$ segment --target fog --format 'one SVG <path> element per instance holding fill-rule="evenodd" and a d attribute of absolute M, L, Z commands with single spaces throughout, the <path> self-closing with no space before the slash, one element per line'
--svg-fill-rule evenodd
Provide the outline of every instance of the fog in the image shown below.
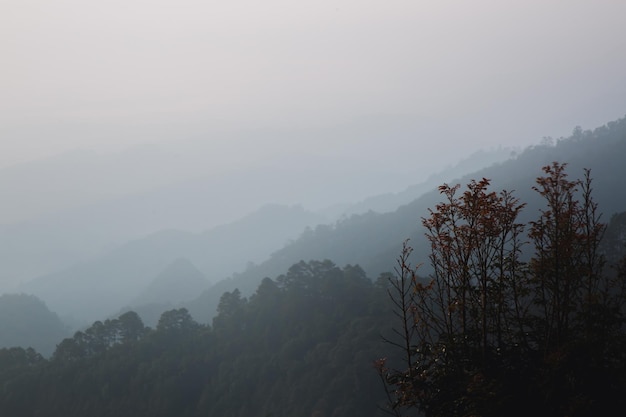
<path fill-rule="evenodd" d="M 388 148 L 403 146 L 405 154 L 418 152 L 432 158 L 449 150 L 453 160 L 468 149 L 505 143 L 530 144 L 546 136 L 566 136 L 577 124 L 589 128 L 621 116 L 626 102 L 623 79 L 626 67 L 623 21 L 626 5 L 613 0 L 589 1 L 532 1 L 516 4 L 488 1 L 313 1 L 293 2 L 273 0 L 262 3 L 242 0 L 225 3 L 192 1 L 138 0 L 102 2 L 70 0 L 55 1 L 31 0 L 3 3 L 0 30 L 3 71 L 0 100 L 2 136 L 1 162 L 3 166 L 76 148 L 120 149 L 127 145 L 158 140 L 179 141 L 215 128 L 297 128 L 328 127 L 390 114 L 414 121 L 416 133 L 408 143 L 389 137 L 369 144 L 354 140 L 336 150 L 337 138 L 292 138 L 293 148 L 306 150 L 312 146 L 342 155 L 363 144 L 365 155 L 389 154 Z M 280 147 L 269 137 L 258 135 L 245 151 L 252 155 L 261 147 Z M 208 136 L 217 152 L 232 149 L 227 140 Z"/>
<path fill-rule="evenodd" d="M 399 192 L 481 150 L 518 149 L 570 134 L 575 127 L 592 128 L 623 116 L 626 108 L 626 38 L 623 25 L 626 3 L 611 0 L 585 1 L 527 1 L 519 4 L 482 0 L 472 2 L 384 0 L 202 2 L 193 0 L 57 1 L 29 0 L 4 2 L 0 7 L 0 132 L 1 250 L 0 291 L 11 291 L 32 280 L 110 254 L 111 250 L 167 229 L 196 235 L 241 220 L 269 203 L 301 208 L 308 215 L 274 237 L 273 246 L 294 238 L 306 225 L 335 220 L 342 207 L 381 193 Z M 253 259 L 257 262 L 276 248 L 268 246 Z"/>

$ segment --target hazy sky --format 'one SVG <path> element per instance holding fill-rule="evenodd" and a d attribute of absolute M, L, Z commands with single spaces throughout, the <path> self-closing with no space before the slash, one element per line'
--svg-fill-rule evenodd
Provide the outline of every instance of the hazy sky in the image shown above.
<path fill-rule="evenodd" d="M 180 140 L 216 126 L 306 128 L 372 120 L 384 115 L 412 121 L 421 134 L 408 140 L 391 136 L 386 141 L 354 138 L 343 150 L 360 145 L 374 156 L 382 149 L 400 146 L 404 154 L 437 152 L 447 147 L 472 148 L 502 144 L 524 145 L 539 142 L 543 136 L 568 136 L 577 124 L 589 129 L 626 115 L 626 0 L 529 0 L 516 2 L 480 0 L 301 0 L 231 1 L 191 0 L 4 0 L 0 5 L 0 166 L 78 147 L 108 149 L 160 139 Z M 336 146 L 326 138 L 295 138 L 292 147 Z M 211 135 L 216 150 L 234 147 Z M 272 146 L 271 138 L 259 136 L 254 146 Z"/>

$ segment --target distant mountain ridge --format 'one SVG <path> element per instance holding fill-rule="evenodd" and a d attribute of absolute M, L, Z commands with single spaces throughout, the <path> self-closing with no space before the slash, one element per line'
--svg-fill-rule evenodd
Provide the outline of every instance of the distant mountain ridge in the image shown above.
<path fill-rule="evenodd" d="M 2 294 L 0 298 L 0 348 L 21 347 L 26 348 L 30 347 L 46 357 L 51 355 L 59 342 L 64 338 L 70 336 L 69 330 L 55 313 L 51 311 L 42 300 L 32 295 L 20 294 Z"/>
<path fill-rule="evenodd" d="M 114 247 L 168 229 L 197 232 L 235 221 L 266 204 L 300 205 L 325 217 L 331 222 L 343 214 L 392 210 L 416 197 L 418 191 L 402 192 L 409 184 L 426 179 L 436 161 L 424 160 L 415 165 L 378 163 L 372 153 L 362 152 L 384 141 L 391 145 L 376 154 L 378 158 L 387 158 L 395 152 L 397 145 L 419 134 L 420 121 L 405 117 L 383 117 L 379 115 L 341 125 L 316 129 L 281 129 L 238 131 L 210 128 L 202 134 L 180 140 L 158 142 L 106 153 L 84 150 L 68 152 L 44 159 L 22 163 L 0 169 L 0 192 L 4 203 L 0 209 L 0 292 L 17 290 L 17 286 L 42 275 L 61 270 L 106 254 Z M 460 151 L 451 149 L 440 157 L 447 163 L 457 161 Z M 214 138 L 226 139 L 238 145 L 227 149 L 216 148 Z M 270 138 L 281 146 L 263 147 L 261 138 Z M 303 141 L 314 144 L 304 149 L 299 145 Z M 400 192 L 382 197 L 380 193 Z"/>
<path fill-rule="evenodd" d="M 53 272 L 38 274 L 36 279 L 27 281 L 18 286 L 17 290 L 36 294 L 44 299 L 67 320 L 73 321 L 72 316 L 90 320 L 94 320 L 121 308 L 141 307 L 131 299 L 145 289 L 152 279 L 177 258 L 184 257 L 202 272 L 210 282 L 218 282 L 266 260 L 275 251 L 279 250 L 307 230 L 332 223 L 331 219 L 339 215 L 342 211 L 332 213 L 322 210 L 320 215 L 298 206 L 289 207 L 277 204 L 268 204 L 236 221 L 214 227 L 206 232 L 194 233 L 177 230 L 163 230 L 112 248 L 99 254 L 85 256 L 86 260 L 60 268 Z M 379 196 L 345 207 L 346 213 L 363 211 L 368 203 L 376 200 L 385 200 L 387 208 L 400 206 L 405 200 L 415 198 L 426 190 L 429 183 L 423 183 L 391 196 Z M 453 175 L 467 167 L 480 166 L 501 160 L 510 154 L 510 150 L 499 149 L 494 151 L 479 151 L 449 170 L 440 172 L 440 176 Z M 59 235 L 62 239 L 72 241 L 80 248 L 88 245 L 79 245 L 85 239 L 73 234 L 91 228 L 89 224 L 75 224 L 66 230 L 71 219 L 58 222 L 57 229 L 49 232 L 52 236 Z M 97 221 L 100 211 L 107 212 L 107 217 L 116 214 L 124 218 L 123 212 L 129 213 L 128 206 L 121 211 L 110 201 L 90 214 L 91 221 Z M 43 222 L 32 229 L 32 233 L 24 235 L 24 229 L 16 229 L 31 242 L 45 241 L 37 236 L 47 228 Z M 164 195 L 172 196 L 181 193 L 180 198 L 174 198 L 175 204 L 185 204 L 186 200 L 181 196 L 189 191 L 180 190 L 172 194 L 168 191 Z M 165 304 L 158 302 L 151 302 L 151 316 L 158 314 L 154 310 Z M 97 288 L 100 295 L 94 299 L 87 294 Z M 146 202 L 138 200 L 136 217 Z M 53 257 L 57 253 L 46 250 L 44 242 L 41 251 Z M 88 315 L 78 313 L 85 309 L 93 310 Z M 433 174 L 429 180 L 434 185 L 437 175 Z M 116 203 L 127 204 L 129 200 L 123 199 Z M 300 192 L 307 192 L 306 184 L 301 184 L 303 188 Z M 86 222 L 88 218 L 80 214 L 79 218 Z M 40 268 L 42 262 L 35 262 Z"/>
<path fill-rule="evenodd" d="M 428 246 L 421 227 L 421 218 L 427 216 L 429 210 L 442 200 L 436 186 L 429 191 L 392 212 L 384 213 L 369 212 L 349 217 L 333 225 L 322 225 L 310 230 L 295 241 L 275 253 L 266 261 L 215 285 L 196 300 L 187 303 L 188 310 L 200 321 L 210 320 L 214 313 L 221 293 L 238 288 L 244 295 L 251 294 L 263 277 L 275 277 L 287 270 L 290 266 L 300 261 L 328 259 L 338 265 L 359 264 L 372 278 L 383 272 L 392 272 L 403 241 L 409 238 L 414 249 L 413 258 L 415 265 L 423 263 L 422 271 L 428 272 Z M 513 191 L 520 200 L 528 204 L 521 216 L 522 220 L 535 219 L 542 203 L 536 192 L 532 190 L 536 178 L 542 174 L 541 168 L 555 161 L 569 164 L 566 169 L 571 179 L 582 178 L 584 169 L 590 169 L 593 180 L 593 194 L 606 223 L 612 215 L 626 210 L 626 193 L 621 192 L 626 188 L 626 117 L 585 132 L 577 128 L 571 136 L 554 142 L 529 147 L 510 159 L 476 171 L 468 173 L 448 182 L 465 185 L 472 179 L 490 178 L 494 190 L 506 189 Z"/>
<path fill-rule="evenodd" d="M 201 271 L 200 271 L 186 258 L 178 258 L 171 263 L 157 275 L 151 283 L 135 298 L 129 304 L 137 306 L 158 303 L 176 305 L 194 298 L 201 292 L 209 287 L 209 282 Z"/>
<path fill-rule="evenodd" d="M 207 278 L 207 286 L 246 268 L 250 263 L 263 261 L 274 251 L 286 244 L 289 240 L 297 238 L 299 231 L 323 221 L 320 217 L 297 206 L 268 205 L 233 223 L 222 225 L 201 233 L 195 233 L 172 230 L 159 232 L 121 245 L 104 255 L 59 271 L 43 275 L 20 286 L 19 291 L 36 295 L 45 300 L 52 310 L 68 320 L 80 319 L 88 324 L 92 321 L 108 315 L 125 306 L 133 305 L 133 300 L 141 294 L 159 274 L 179 258 L 185 258 Z M 264 236 L 263 240 L 255 239 L 250 236 Z"/>
<path fill-rule="evenodd" d="M 520 199 L 530 204 L 524 215 L 534 216 L 538 196 L 531 189 L 537 176 L 541 175 L 541 167 L 554 161 L 568 162 L 568 171 L 573 178 L 582 176 L 582 168 L 591 168 L 596 199 L 607 216 L 626 208 L 625 198 L 614 191 L 624 188 L 622 155 L 626 155 L 626 122 L 622 118 L 591 131 L 576 129 L 571 137 L 530 147 L 514 155 L 507 150 L 486 166 L 474 171 L 450 171 L 406 190 L 394 204 L 414 192 L 418 193 L 412 201 L 382 214 L 371 210 L 346 216 L 334 223 L 301 207 L 270 205 L 240 220 L 200 234 L 173 230 L 159 232 L 117 247 L 104 255 L 60 271 L 42 276 L 22 286 L 19 290 L 38 295 L 63 317 L 78 316 L 88 322 L 109 315 L 122 308 L 133 308 L 133 302 L 165 268 L 178 258 L 185 257 L 214 284 L 195 299 L 182 302 L 199 322 L 210 322 L 222 293 L 238 288 L 245 294 L 251 294 L 263 277 L 276 277 L 298 261 L 329 259 L 338 265 L 360 264 L 371 277 L 393 269 L 402 241 L 412 238 L 417 263 L 427 261 L 420 219 L 441 200 L 436 186 L 444 182 L 465 184 L 472 178 L 491 177 L 494 189 L 512 189 Z"/>
<path fill-rule="evenodd" d="M 449 166 L 431 175 L 423 182 L 409 186 L 404 191 L 371 196 L 357 203 L 343 207 L 341 211 L 343 216 L 349 216 L 355 214 L 361 214 L 371 211 L 382 213 L 393 211 L 403 205 L 408 204 L 423 194 L 431 190 L 439 185 L 443 182 L 453 180 L 462 176 L 507 160 L 514 157 L 519 150 L 512 148 L 499 147 L 499 148 L 487 150 L 482 149 L 475 152 L 459 162 L 455 165 Z"/>
<path fill-rule="evenodd" d="M 171 166 L 181 163 L 176 153 L 161 152 L 158 148 L 146 147 L 133 152 L 105 157 L 88 152 L 63 155 L 53 160 L 12 167 L 0 171 L 0 193 L 7 199 L 6 216 L 0 220 L 0 281 L 0 290 L 13 290 L 16 284 L 105 254 L 114 246 L 167 229 L 197 232 L 235 221 L 266 204 L 301 205 L 311 210 L 344 201 L 351 202 L 357 196 L 368 195 L 370 189 L 380 189 L 397 177 L 394 172 L 376 167 L 352 166 L 345 161 L 313 154 L 263 160 L 252 166 L 238 166 L 235 160 L 232 168 L 215 173 L 209 167 L 204 171 L 198 170 L 204 157 L 208 162 L 220 156 L 199 154 L 188 171 L 179 172 Z M 21 221 L 9 221 L 19 210 L 20 205 L 24 206 Z M 124 185 L 120 190 L 113 189 L 116 181 Z M 106 178 L 106 170 L 113 170 L 112 178 Z"/>

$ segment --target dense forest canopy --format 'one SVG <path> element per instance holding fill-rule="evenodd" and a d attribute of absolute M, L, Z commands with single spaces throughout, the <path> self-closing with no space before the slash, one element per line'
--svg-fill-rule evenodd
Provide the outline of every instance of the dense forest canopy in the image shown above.
<path fill-rule="evenodd" d="M 31 349 L 13 348 L 0 350 L 0 414 L 20 416 L 197 416 L 205 415 L 236 416 L 287 416 L 376 415 L 384 402 L 383 390 L 371 364 L 384 347 L 380 332 L 385 332 L 391 317 L 384 286 L 367 277 L 361 267 L 349 265 L 341 268 L 329 261 L 299 262 L 274 279 L 265 278 L 251 297 L 245 298 L 236 290 L 222 294 L 217 314 L 211 325 L 198 324 L 184 307 L 164 312 L 155 328 L 145 327 L 137 313 L 127 312 L 117 318 L 94 322 L 90 327 L 60 342 L 50 360 Z"/>

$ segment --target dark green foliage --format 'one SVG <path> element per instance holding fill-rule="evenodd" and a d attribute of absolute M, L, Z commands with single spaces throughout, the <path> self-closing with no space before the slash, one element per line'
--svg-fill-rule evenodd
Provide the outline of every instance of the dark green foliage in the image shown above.
<path fill-rule="evenodd" d="M 380 336 L 387 328 L 390 318 L 385 289 L 373 284 L 360 267 L 351 265 L 341 268 L 328 261 L 298 262 L 276 279 L 265 278 L 249 298 L 243 298 L 238 290 L 226 292 L 221 297 L 217 314 L 211 326 L 196 323 L 184 307 L 163 313 L 155 329 L 145 328 L 136 313 L 128 312 L 115 319 L 94 322 L 90 327 L 60 342 L 51 360 L 46 360 L 29 351 L 0 351 L 0 415 L 59 417 L 125 416 L 178 417 L 213 415 L 223 417 L 286 416 L 379 416 L 378 406 L 384 403 L 384 394 L 371 364 L 384 346 Z M 4 360 L 15 356 L 20 360 Z"/>

